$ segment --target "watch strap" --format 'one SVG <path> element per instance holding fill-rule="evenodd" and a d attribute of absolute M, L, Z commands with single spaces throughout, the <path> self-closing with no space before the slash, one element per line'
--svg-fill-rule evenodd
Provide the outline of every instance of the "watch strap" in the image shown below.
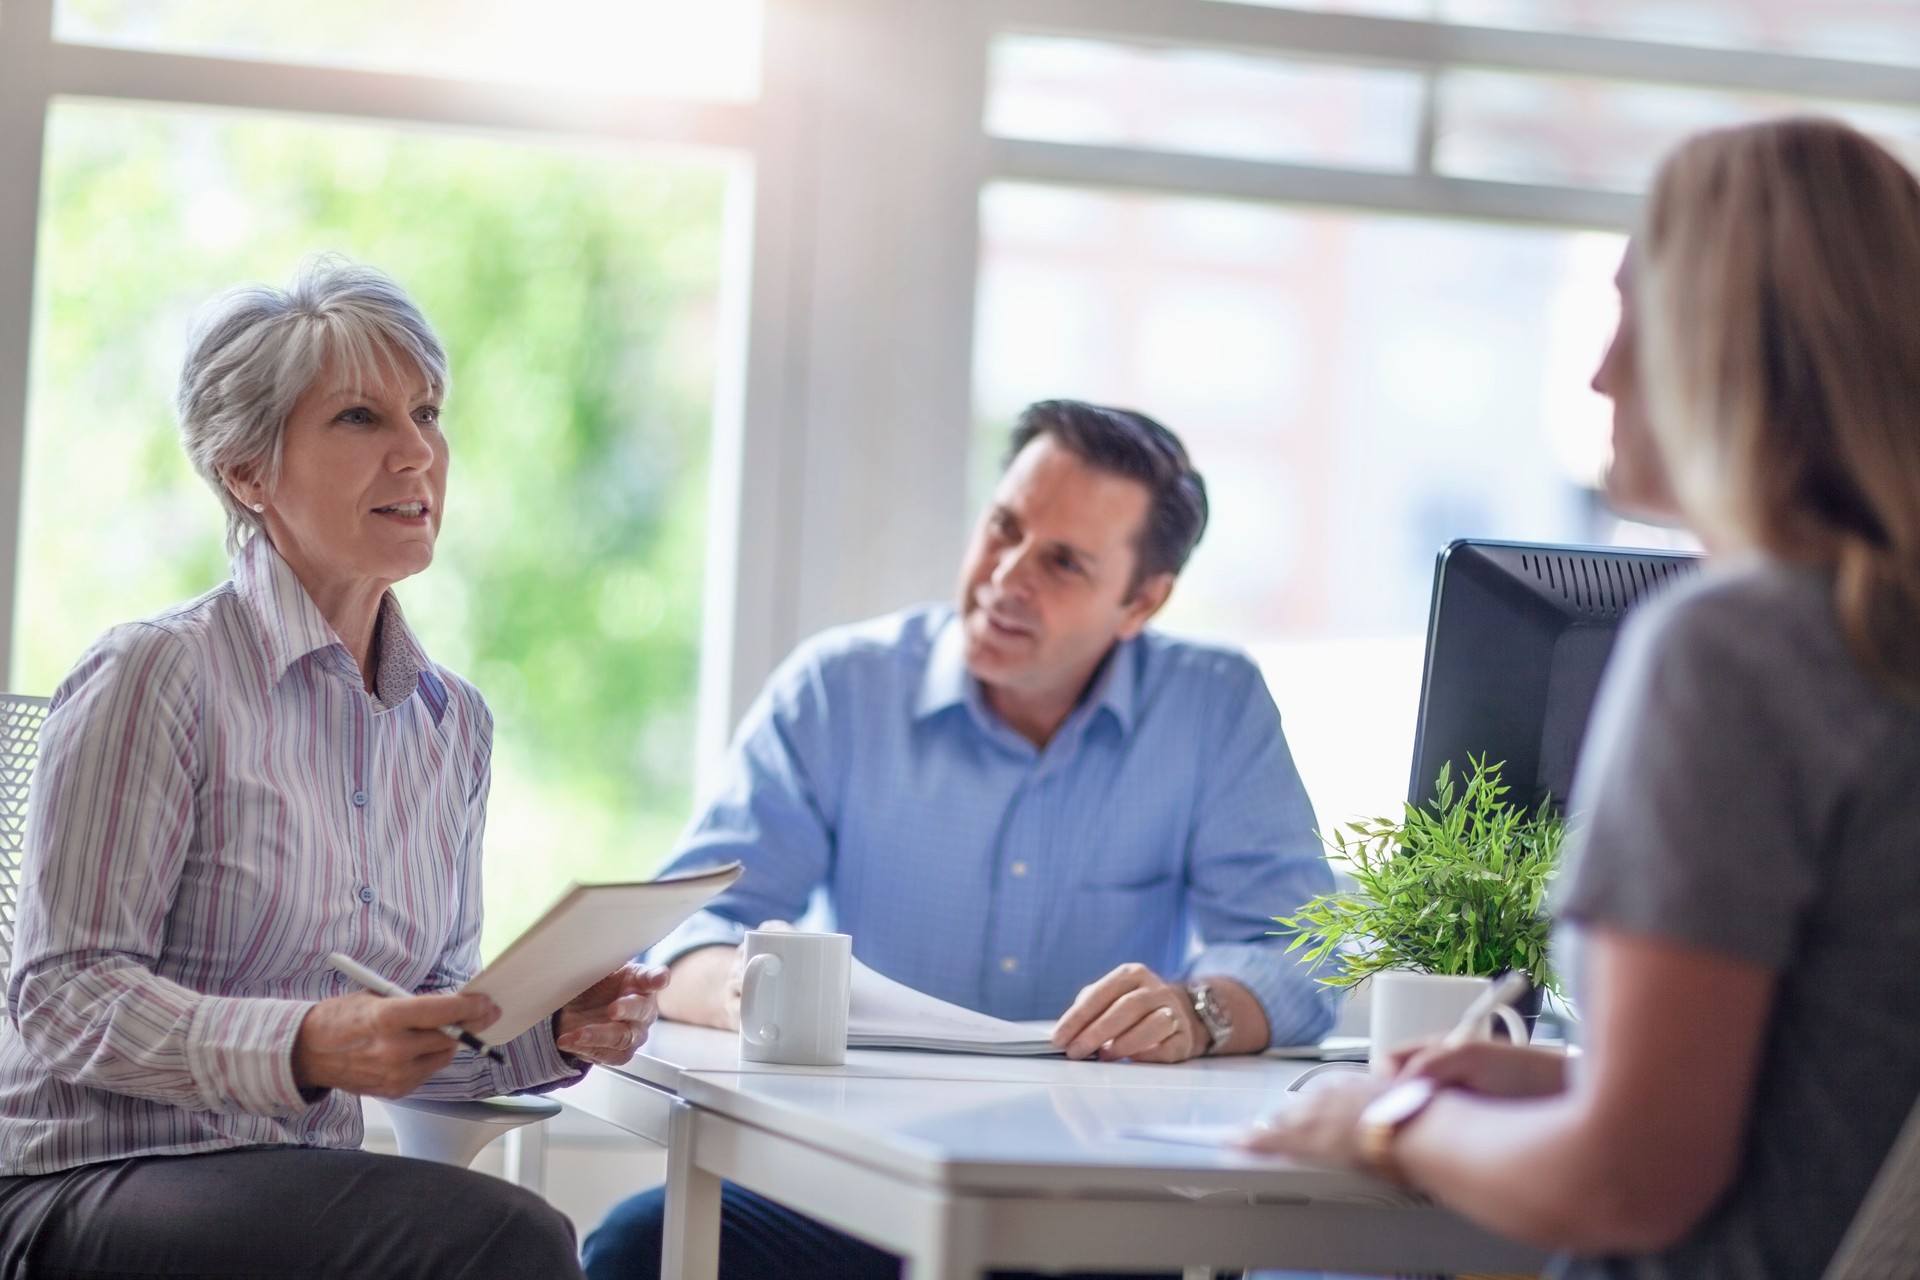
<path fill-rule="evenodd" d="M 1442 1086 L 1426 1077 L 1416 1077 L 1397 1084 L 1373 1100 L 1361 1113 L 1357 1122 L 1356 1143 L 1361 1164 L 1369 1174 L 1403 1187 L 1410 1185 L 1394 1153 L 1394 1143 L 1400 1132 L 1423 1112 L 1441 1092 Z"/>
<path fill-rule="evenodd" d="M 1214 993 L 1213 987 L 1203 980 L 1186 984 L 1194 1012 L 1209 1037 L 1209 1042 L 1202 1054 L 1209 1056 L 1218 1053 L 1231 1037 L 1233 1029 L 1232 1016 Z"/>

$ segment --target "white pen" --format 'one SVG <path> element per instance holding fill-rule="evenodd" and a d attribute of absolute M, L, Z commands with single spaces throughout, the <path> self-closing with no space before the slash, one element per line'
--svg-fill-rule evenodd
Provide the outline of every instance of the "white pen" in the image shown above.
<path fill-rule="evenodd" d="M 330 953 L 329 963 L 334 969 L 373 994 L 391 998 L 409 998 L 415 995 L 343 954 Z M 440 1027 L 441 1032 L 458 1040 L 461 1044 L 498 1062 L 503 1062 L 503 1056 L 497 1048 L 487 1046 L 469 1031 L 456 1025 Z"/>
<path fill-rule="evenodd" d="M 1477 1034 L 1482 1019 L 1497 1007 L 1511 1004 L 1524 995 L 1530 984 L 1530 979 L 1524 970 L 1512 970 L 1495 982 L 1469 1005 L 1453 1028 L 1441 1039 L 1439 1047 L 1447 1049 L 1459 1047 Z"/>

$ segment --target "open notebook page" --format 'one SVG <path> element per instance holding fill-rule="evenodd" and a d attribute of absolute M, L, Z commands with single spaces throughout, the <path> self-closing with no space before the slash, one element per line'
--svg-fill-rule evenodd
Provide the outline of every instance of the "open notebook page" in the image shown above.
<path fill-rule="evenodd" d="M 1060 1053 L 1049 1040 L 1054 1021 L 1013 1022 L 992 1017 L 939 999 L 895 982 L 855 959 L 851 976 L 848 1045 L 854 1048 L 892 1048 L 1022 1056 L 1043 1056 Z"/>

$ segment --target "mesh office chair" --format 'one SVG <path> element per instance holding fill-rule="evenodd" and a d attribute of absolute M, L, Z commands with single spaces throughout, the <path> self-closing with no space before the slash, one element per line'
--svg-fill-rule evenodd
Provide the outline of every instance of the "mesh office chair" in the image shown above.
<path fill-rule="evenodd" d="M 14 918 L 23 850 L 28 793 L 37 753 L 39 731 L 47 711 L 47 699 L 0 693 L 0 987 L 9 980 L 12 947 L 14 943 Z"/>
<path fill-rule="evenodd" d="M 522 1129 L 559 1113 L 561 1104 L 543 1097 L 505 1097 L 476 1101 L 448 1102 L 406 1099 L 384 1102 L 401 1155 L 467 1166 L 489 1142 L 504 1135 L 508 1138 L 506 1172 L 509 1180 L 539 1194 L 544 1180 L 544 1140 Z M 14 935 L 14 916 L 23 854 L 26 813 L 40 730 L 48 709 L 48 699 L 0 693 L 0 989 L 8 981 Z"/>

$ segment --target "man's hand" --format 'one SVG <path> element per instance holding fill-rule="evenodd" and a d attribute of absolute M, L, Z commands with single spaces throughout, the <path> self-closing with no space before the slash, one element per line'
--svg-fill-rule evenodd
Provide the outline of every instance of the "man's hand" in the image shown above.
<path fill-rule="evenodd" d="M 297 1033 L 292 1055 L 293 1078 L 301 1088 L 336 1088 L 351 1093 L 396 1099 L 410 1094 L 452 1060 L 460 1043 L 439 1029 L 454 1024 L 476 1032 L 492 1024 L 500 1016 L 497 1006 L 485 995 L 431 995 L 395 998 L 356 993 L 318 1001 L 306 1014 Z"/>
<path fill-rule="evenodd" d="M 620 1066 L 631 1060 L 659 1013 L 657 994 L 668 985 L 670 975 L 666 968 L 629 963 L 599 981 L 560 1009 L 555 1031 L 556 1047 L 574 1057 L 601 1065 Z"/>
<path fill-rule="evenodd" d="M 1163 980 L 1144 965 L 1129 962 L 1082 989 L 1052 1031 L 1051 1042 L 1073 1060 L 1095 1056 L 1108 1061 L 1126 1058 L 1147 1062 L 1173 1063 L 1196 1057 L 1207 1049 L 1212 1039 L 1193 1008 L 1191 996 L 1184 986 Z"/>

